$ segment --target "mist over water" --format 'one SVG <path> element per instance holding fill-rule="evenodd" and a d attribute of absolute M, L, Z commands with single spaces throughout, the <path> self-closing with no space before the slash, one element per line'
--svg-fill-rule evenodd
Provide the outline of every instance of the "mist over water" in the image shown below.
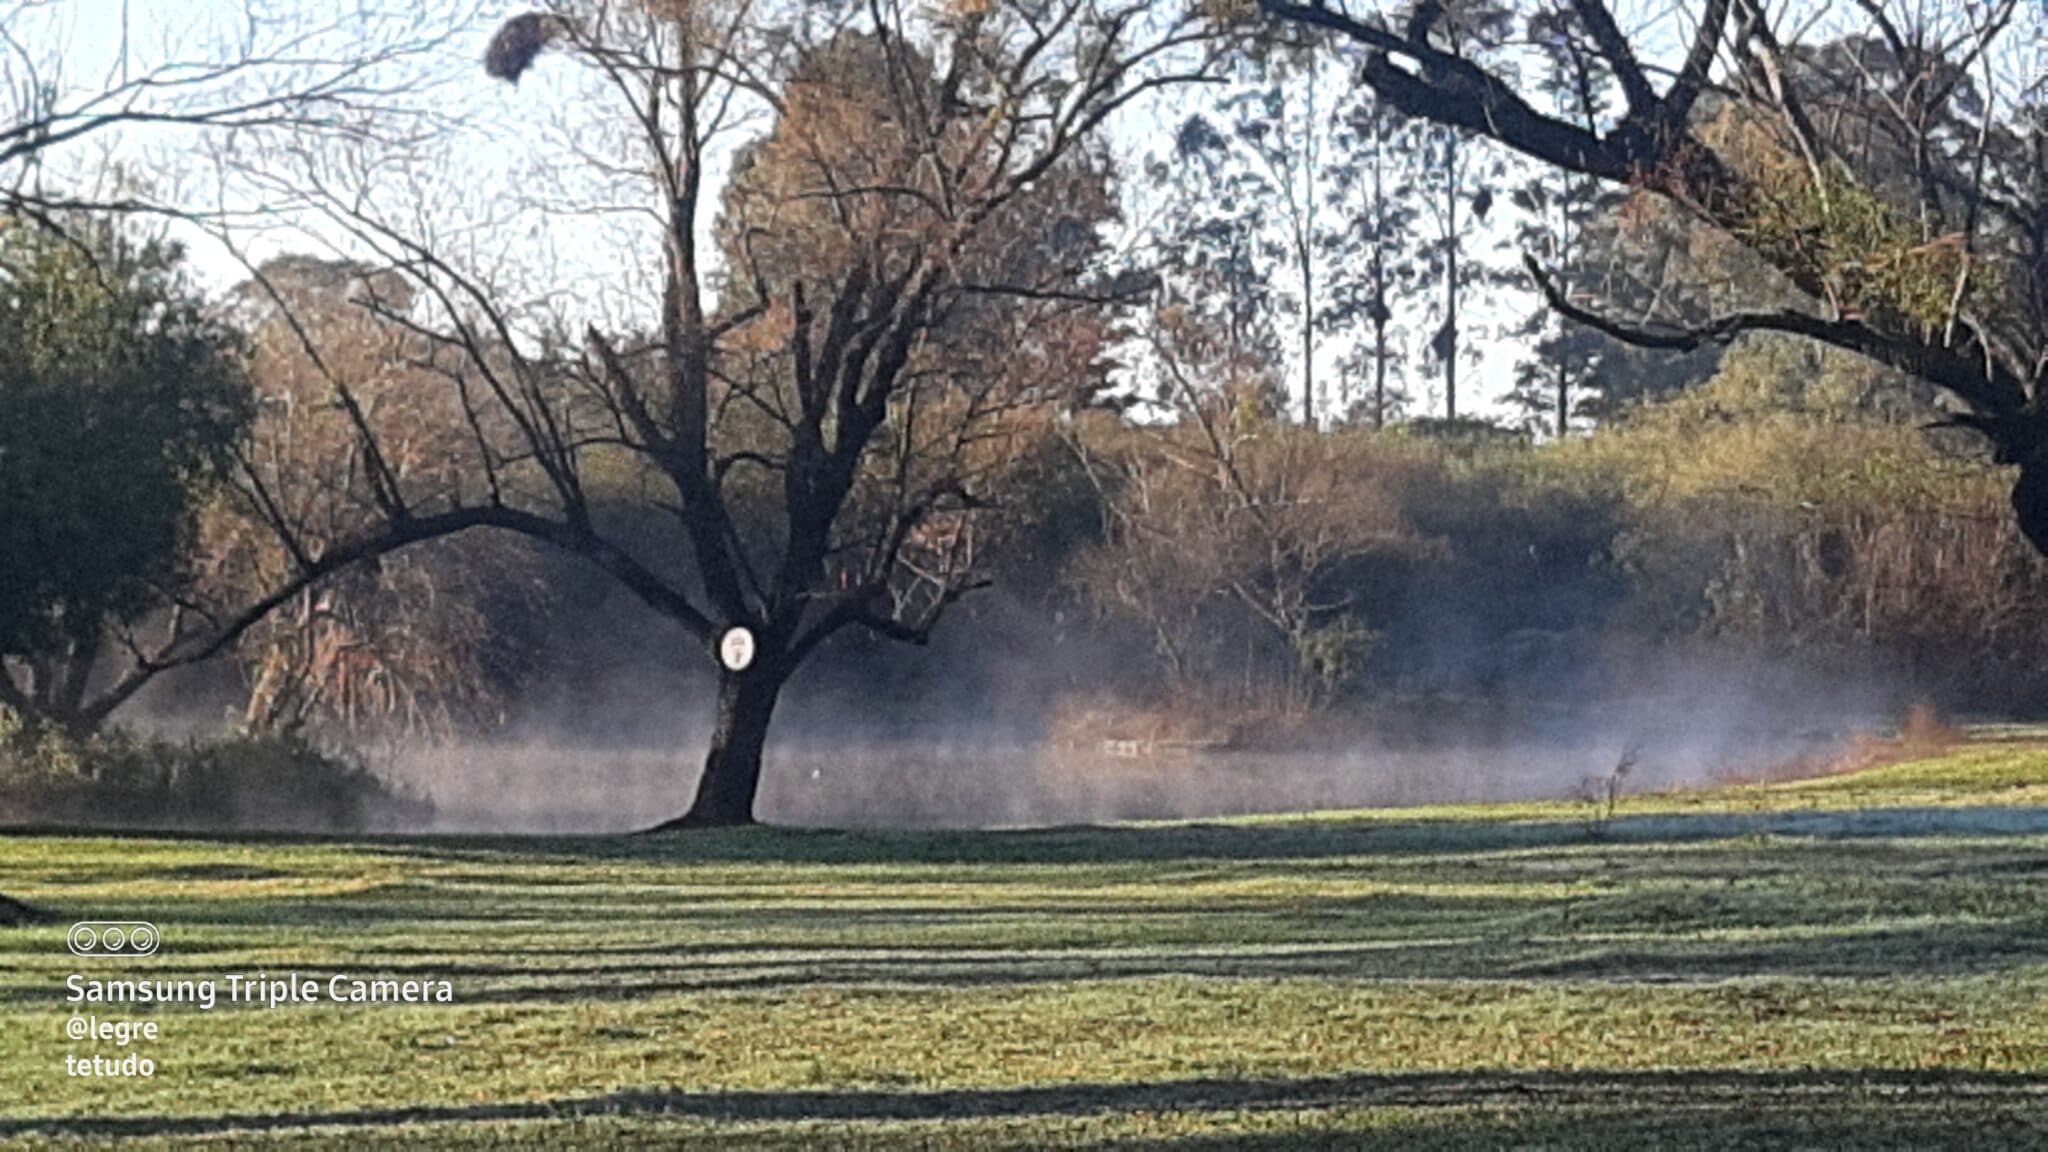
<path fill-rule="evenodd" d="M 1500 746 L 1437 750 L 1362 749 L 1350 752 L 1169 752 L 1129 757 L 1084 750 L 951 745 L 788 748 L 768 756 L 758 814 L 773 824 L 847 828 L 965 828 L 1047 826 L 1152 819 L 1186 819 L 1247 814 L 1573 797 L 1594 794 L 1631 745 L 1617 740 L 1570 747 Z M 681 812 L 688 804 L 701 756 L 695 749 L 624 751 L 529 747 L 451 749 L 416 760 L 396 774 L 434 797 L 439 831 L 463 832 L 612 833 L 643 829 Z M 1723 758 L 1702 758 L 1694 748 L 1645 743 L 1622 787 L 1632 792 L 1710 783 L 1721 773 L 1825 752 L 1840 740 L 1817 735 L 1756 742 Z"/>
<path fill-rule="evenodd" d="M 1859 733 L 1881 730 L 1893 719 L 1875 693 L 1787 689 L 1781 677 L 1729 676 L 1644 678 L 1633 695 L 1575 707 L 1415 710 L 1307 748 L 1112 748 L 1108 743 L 1022 739 L 1011 722 L 980 731 L 956 718 L 932 716 L 927 731 L 877 733 L 854 715 L 835 716 L 817 700 L 795 700 L 771 737 L 757 814 L 773 824 L 850 828 L 967 828 L 1037 826 L 1357 808 L 1598 796 L 1625 761 L 1617 786 L 1627 794 L 1699 786 L 1835 751 Z M 634 742 L 534 738 L 414 752 L 392 762 L 391 773 L 434 799 L 440 830 L 465 832 L 612 833 L 646 828 L 687 808 L 705 748 L 704 733 L 693 725 L 642 731 Z"/>
<path fill-rule="evenodd" d="M 830 652 L 790 684 L 771 730 L 757 815 L 784 825 L 860 828 L 1011 827 L 1601 795 L 1621 761 L 1631 766 L 1617 784 L 1625 794 L 1708 785 L 1733 777 L 1755 777 L 1795 759 L 1825 758 L 1857 736 L 1891 729 L 1916 697 L 1916 687 L 1877 668 L 1818 670 L 1721 650 L 1579 649 L 1501 673 L 1443 627 L 1429 631 L 1435 648 L 1421 673 L 1376 686 L 1296 731 L 1237 723 L 1224 747 L 1112 747 L 1099 733 L 1081 739 L 1059 730 L 1061 706 L 1078 700 L 1116 714 L 1122 701 L 1147 697 L 1140 656 L 1091 627 L 1047 628 L 1043 617 L 997 597 L 974 607 L 971 626 L 943 630 L 930 649 L 905 651 L 887 645 Z M 701 658 L 664 624 L 608 600 L 563 624 L 570 652 L 499 735 L 450 745 L 412 738 L 363 745 L 372 766 L 434 802 L 437 831 L 612 834 L 647 828 L 687 809 L 706 750 L 715 684 Z M 236 699 L 234 677 L 215 672 L 211 694 L 186 679 L 143 699 L 128 720 L 179 737 L 220 730 Z"/>

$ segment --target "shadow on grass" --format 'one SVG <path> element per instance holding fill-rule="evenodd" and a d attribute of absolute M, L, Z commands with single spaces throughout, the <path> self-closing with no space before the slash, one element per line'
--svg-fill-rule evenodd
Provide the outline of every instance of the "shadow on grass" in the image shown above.
<path fill-rule="evenodd" d="M 843 864 L 1096 864 L 1317 859 L 1338 857 L 1422 855 L 1587 844 L 1686 843 L 1762 835 L 1833 840 L 2048 836 L 2048 807 L 1975 806 L 1757 812 L 1663 813 L 1580 819 L 1317 819 L 1298 822 L 1099 826 L 1030 830 L 890 833 L 771 828 L 580 840 L 423 840 L 389 846 L 394 850 L 451 858 L 552 863 L 636 860 L 675 863 Z"/>
<path fill-rule="evenodd" d="M 2048 917 L 2016 904 L 2005 917 L 1932 918 L 1911 925 L 1831 923 L 1838 910 L 1813 907 L 1811 923 L 1786 936 L 1701 935 L 1685 920 L 1659 927 L 1648 920 L 1623 937 L 1598 928 L 1582 938 L 1555 924 L 1567 907 L 1535 917 L 1525 901 L 1400 895 L 1383 910 L 1365 904 L 1340 917 L 1316 915 L 1313 903 L 1279 910 L 1123 906 L 1120 902 L 1092 910 L 1122 931 L 1135 921 L 1161 917 L 1161 930 L 1096 940 L 1057 933 L 1031 946 L 990 938 L 918 939 L 928 921 L 972 927 L 988 908 L 906 909 L 904 915 L 860 919 L 865 940 L 844 936 L 850 915 L 832 907 L 755 912 L 768 934 L 740 941 L 689 940 L 695 921 L 663 941 L 625 945 L 532 942 L 512 949 L 497 932 L 433 936 L 434 917 L 416 908 L 397 924 L 416 924 L 430 941 L 333 939 L 319 964 L 391 978 L 419 977 L 456 980 L 465 1004 L 631 1000 L 687 993 L 822 987 L 970 989 L 1177 976 L 1235 980 L 1334 979 L 1353 981 L 1469 980 L 1522 982 L 1712 983 L 1727 979 L 1942 978 L 1987 974 L 2048 963 Z M 212 977 L 262 944 L 226 937 L 191 946 L 147 966 L 155 978 Z M 0 983 L 0 1003 L 56 1004 L 65 990 L 55 982 Z M 600 929 L 608 912 L 583 909 L 549 924 L 555 942 Z M 1002 918 L 1059 920 L 1076 909 L 1055 903 L 1001 907 Z"/>
<path fill-rule="evenodd" d="M 1186 825 L 975 833 L 846 833 L 769 829 L 610 840 L 400 840 L 352 842 L 380 856 L 455 863 L 359 892 L 307 896 L 173 897 L 134 913 L 212 931 L 177 950 L 164 974 L 206 975 L 285 929 L 318 931 L 334 965 L 463 980 L 462 999 L 479 1003 L 639 998 L 695 991 L 819 986 L 982 987 L 1150 977 L 1682 981 L 1748 977 L 1878 977 L 1979 974 L 2048 961 L 2048 907 L 2033 896 L 2048 850 L 2016 836 L 2048 832 L 2048 809 L 1967 808 L 1622 817 L 1600 828 L 1572 821 L 1357 820 L 1294 824 Z M 1324 870 L 1389 882 L 1513 886 L 1591 880 L 1576 891 L 1507 896 L 1455 889 L 1273 897 L 1177 894 L 1185 876 L 1161 876 L 1164 861 L 1239 877 L 1262 862 L 1281 875 Z M 169 862 L 147 874 L 222 884 L 292 876 L 288 857 L 271 866 Z M 874 869 L 726 876 L 666 872 L 695 863 L 815 864 L 842 860 Z M 40 983 L 0 987 L 0 1001 L 48 1004 L 62 989 Z M 1145 885 L 1153 900 L 1084 898 L 1102 881 Z M 646 940 L 612 948 L 597 942 L 623 924 L 646 924 Z M 1129 875 L 1057 872 L 1050 865 L 1128 864 Z M 1023 867 L 954 877 L 952 862 L 1005 862 Z M 955 885 L 961 890 L 894 895 L 890 885 Z M 603 867 L 623 859 L 659 866 L 640 876 Z M 239 838 L 206 844 L 308 843 L 304 838 Z M 1662 845 L 1711 843 L 1729 850 L 1663 852 Z M 1913 845 L 1932 835 L 1970 836 L 1970 842 Z M 861 888 L 857 898 L 836 898 L 837 877 Z M 29 948 L 27 935 L 6 938 L 5 955 Z M 1783 838 L 1772 848 L 1743 839 L 1761 834 Z M 1891 923 L 1870 923 L 1878 896 Z M 1010 883 L 1044 886 L 1034 899 Z M 526 941 L 508 953 L 507 931 Z"/>
<path fill-rule="evenodd" d="M 639 1091 L 535 1101 L 321 1112 L 0 1118 L 0 1137 L 41 1135 L 116 1138 L 156 1135 L 197 1136 L 313 1128 L 391 1128 L 598 1117 L 666 1117 L 727 1122 L 884 1123 L 1078 1117 L 1149 1113 L 1300 1112 L 1343 1108 L 1510 1109 L 1507 1128 L 1515 1128 L 1513 1112 L 1532 1111 L 1531 1121 L 1556 1111 L 1615 1111 L 1645 1117 L 1740 1120 L 1791 1109 L 1810 1114 L 1818 1126 L 1804 1135 L 1824 1138 L 1828 1114 L 1846 1109 L 1864 1125 L 1882 1125 L 1884 1113 L 1920 1104 L 1967 1105 L 1979 1118 L 2031 1123 L 2048 1120 L 2048 1077 L 1946 1069 L 1914 1070 L 1855 1069 L 1779 1071 L 1493 1071 L 1362 1074 L 1301 1079 L 1209 1079 L 1121 1084 L 1088 1083 L 1011 1089 L 912 1091 Z"/>
<path fill-rule="evenodd" d="M 1650 979 L 1715 980 L 1740 977 L 1877 978 L 1904 976 L 1962 976 L 1988 973 L 2048 961 L 2048 921 L 2035 918 L 1993 922 L 1942 922 L 1908 929 L 1879 928 L 1767 943 L 1669 940 L 1606 946 L 1569 959 L 1545 960 L 1509 966 L 1496 974 L 1518 980 Z"/>
<path fill-rule="evenodd" d="M 1589 806 L 1586 818 L 1321 818 L 1263 823 L 1198 823 L 1034 829 L 885 832 L 768 827 L 617 837 L 335 836 L 264 834 L 205 835 L 42 827 L 0 829 L 0 836 L 27 838 L 82 837 L 216 843 L 229 846 L 331 845 L 414 858 L 543 866 L 619 862 L 792 865 L 1096 864 L 1274 860 L 1494 851 L 1580 844 L 1684 843 L 1762 835 L 1836 840 L 2048 836 L 2048 807 L 1971 806 L 1741 812 L 1686 812 L 1626 814 L 1599 821 Z"/>
<path fill-rule="evenodd" d="M 55 917 L 46 911 L 4 895 L 0 895 L 0 927 L 25 927 L 54 921 Z"/>
<path fill-rule="evenodd" d="M 1671 938 L 1624 946 L 1575 947 L 1570 958 L 1502 936 L 1464 939 L 1369 940 L 1323 945 L 1289 941 L 1204 948 L 1148 945 L 1101 949 L 1020 949 L 818 946 L 726 962 L 705 962 L 704 955 L 593 964 L 566 963 L 548 970 L 500 964 L 382 963 L 364 959 L 380 975 L 506 982 L 496 987 L 465 985 L 463 1000 L 472 1004 L 625 1000 L 698 992 L 833 987 L 970 989 L 1172 977 L 1236 980 L 1333 979 L 1353 981 L 1489 980 L 1525 982 L 1717 983 L 1726 979 L 1947 978 L 1987 974 L 2048 962 L 2048 922 L 2031 921 L 1987 924 L 1939 924 L 1907 930 L 1879 929 L 1769 944 Z"/>
<path fill-rule="evenodd" d="M 1499 930 L 1478 935 L 1330 940 L 1305 931 L 1299 938 L 1200 947 L 1151 943 L 1093 948 L 994 948 L 971 945 L 879 945 L 796 943 L 784 948 L 675 945 L 664 953 L 590 963 L 567 957 L 546 970 L 551 986 L 475 990 L 475 1002 L 621 998 L 723 989 L 818 986 L 985 987 L 1175 976 L 1227 979 L 1470 980 L 1552 981 L 1715 982 L 1729 978 L 1869 978 L 1969 976 L 2048 962 L 2048 919 L 1935 924 L 1905 929 L 1880 927 L 1770 942 L 1695 939 L 1684 933 L 1640 939 L 1628 945 L 1562 946 L 1573 953 L 1565 957 Z M 516 979 L 543 975 L 531 967 L 510 964 L 380 963 L 365 957 L 381 974 Z"/>

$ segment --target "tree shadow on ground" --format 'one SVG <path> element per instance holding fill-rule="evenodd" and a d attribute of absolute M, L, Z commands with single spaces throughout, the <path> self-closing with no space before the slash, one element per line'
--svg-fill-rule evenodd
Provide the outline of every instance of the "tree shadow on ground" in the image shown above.
<path fill-rule="evenodd" d="M 1621 814 L 1604 820 L 1589 806 L 1586 818 L 1323 818 L 1264 822 L 1083 826 L 1041 829 L 883 832 L 769 827 L 697 831 L 655 836 L 319 836 L 276 834 L 207 835 L 35 827 L 4 830 L 11 837 L 78 837 L 199 841 L 230 846 L 333 845 L 422 859 L 541 866 L 641 861 L 668 864 L 830 865 L 1087 864 L 1274 860 L 1499 851 L 1549 846 L 1684 843 L 1757 836 L 1835 840 L 2048 837 L 2048 807 L 1925 807 Z"/>
<path fill-rule="evenodd" d="M 1447 1113 L 1470 1136 L 1486 1131 L 1521 1142 L 1580 1144 L 1589 1132 L 1610 1140 L 1617 1132 L 1592 1127 L 1603 1116 L 1644 1136 L 1700 1135 L 1701 1125 L 1727 1125 L 1753 1134 L 1776 1132 L 1796 1142 L 1840 1144 L 1836 1137 L 1942 1134 L 1928 1126 L 1946 1113 L 1950 1125 L 1964 1112 L 1972 1124 L 2027 1131 L 2048 1120 L 2048 1077 L 1948 1069 L 1715 1071 L 1478 1071 L 1347 1075 L 1299 1079 L 1225 1079 L 920 1091 L 641 1091 L 520 1102 L 308 1112 L 162 1116 L 0 1117 L 0 1137 L 73 1136 L 104 1139 L 149 1136 L 221 1136 L 316 1128 L 424 1130 L 442 1126 L 595 1117 L 642 1117 L 744 1123 L 865 1124 L 1193 1113 L 1310 1113 L 1341 1109 L 1415 1109 L 1426 1133 L 1430 1113 Z M 1267 1141 L 1193 1139 L 1132 1147 L 1302 1147 L 1300 1133 Z"/>
<path fill-rule="evenodd" d="M 953 832 L 880 832 L 763 828 L 659 836 L 551 840 L 545 839 L 423 840 L 389 845 L 395 851 L 498 862 L 560 863 L 641 860 L 666 863 L 859 864 L 1100 864 L 1186 862 L 1300 861 L 1335 857 L 1429 855 L 1450 852 L 1479 853 L 1554 846 L 1687 843 L 1760 836 L 1850 841 L 1955 837 L 2048 837 L 2048 808 L 1982 806 L 1756 812 L 1661 813 L 1578 819 L 1325 819 L 1263 823 L 1204 823 Z"/>

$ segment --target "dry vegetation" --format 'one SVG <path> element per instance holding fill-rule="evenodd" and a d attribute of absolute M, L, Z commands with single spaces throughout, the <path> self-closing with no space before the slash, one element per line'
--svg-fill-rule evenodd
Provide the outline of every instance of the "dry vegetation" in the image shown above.
<path fill-rule="evenodd" d="M 1767 765 L 1730 764 L 1715 773 L 1715 781 L 1722 785 L 1773 783 L 1852 774 L 1908 762 L 1936 759 L 1950 752 L 1968 738 L 1966 730 L 1950 723 L 1934 705 L 1923 703 L 1912 706 L 1894 732 L 1858 734 L 1844 745 L 1829 751 L 1791 758 Z"/>

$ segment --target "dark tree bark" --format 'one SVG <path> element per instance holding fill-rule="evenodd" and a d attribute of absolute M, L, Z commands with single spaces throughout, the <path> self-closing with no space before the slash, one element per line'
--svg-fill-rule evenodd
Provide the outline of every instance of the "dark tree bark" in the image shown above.
<path fill-rule="evenodd" d="M 721 676 L 711 743 L 693 803 L 685 815 L 655 828 L 656 832 L 688 828 L 734 827 L 755 824 L 754 805 L 762 770 L 763 754 L 772 716 L 784 682 L 768 669 L 755 668 L 741 673 L 725 673 Z"/>

